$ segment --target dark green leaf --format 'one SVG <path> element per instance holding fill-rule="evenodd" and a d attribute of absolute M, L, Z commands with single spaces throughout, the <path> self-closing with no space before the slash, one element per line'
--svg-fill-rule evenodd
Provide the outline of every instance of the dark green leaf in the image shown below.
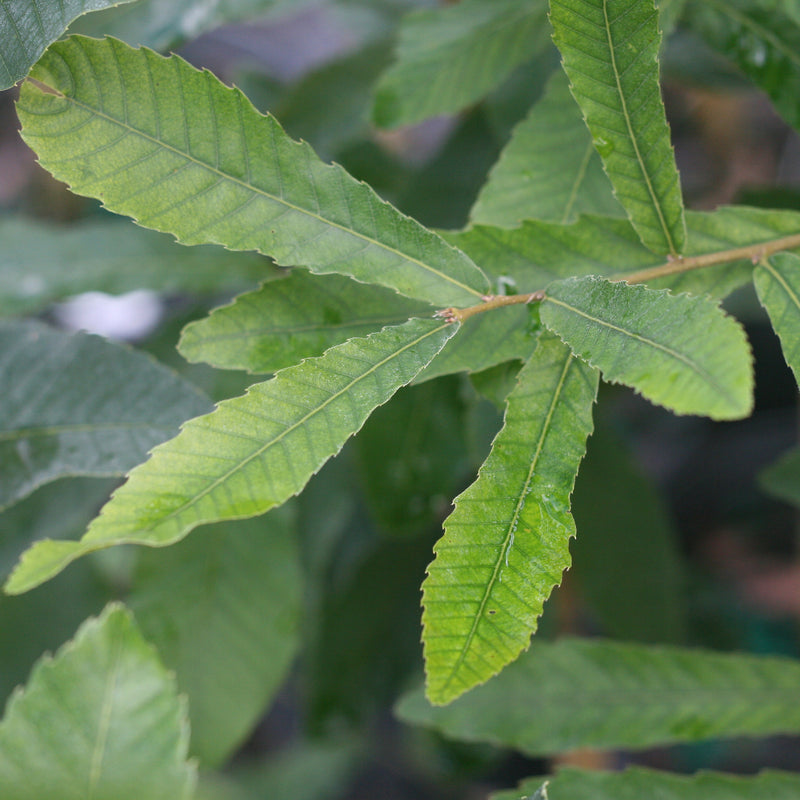
<path fill-rule="evenodd" d="M 800 507 L 800 448 L 793 448 L 787 452 L 776 462 L 763 471 L 759 477 L 759 482 L 764 489 L 776 497 L 795 506 Z"/>

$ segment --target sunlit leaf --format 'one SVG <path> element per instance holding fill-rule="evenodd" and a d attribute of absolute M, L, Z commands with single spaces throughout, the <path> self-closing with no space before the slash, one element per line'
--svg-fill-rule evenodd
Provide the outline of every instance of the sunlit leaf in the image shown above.
<path fill-rule="evenodd" d="M 149 460 L 131 473 L 128 481 L 115 494 L 79 542 L 42 540 L 27 551 L 5 587 L 9 593 L 20 593 L 48 579 L 83 554 L 124 542 L 161 547 L 178 541 L 198 524 L 259 515 L 299 492 L 311 476 L 362 426 L 369 413 L 415 376 L 434 356 L 459 326 L 435 320 L 414 319 L 362 339 L 354 339 L 327 351 L 324 355 L 279 372 L 272 380 L 251 386 L 247 394 L 221 403 L 213 413 L 189 421 L 177 437 L 157 448 Z"/>
<path fill-rule="evenodd" d="M 377 85 L 373 118 L 380 127 L 392 127 L 419 121 L 425 118 L 456 111 L 479 98 L 512 72 L 514 68 L 534 55 L 547 42 L 546 3 L 541 0 L 466 0 L 452 7 L 421 10 L 408 15 L 402 24 L 395 64 L 386 72 Z"/>
<path fill-rule="evenodd" d="M 174 800 L 191 797 L 195 777 L 193 766 L 186 761 L 189 736 L 185 704 L 178 696 L 174 680 L 160 662 L 153 648 L 142 637 L 128 612 L 117 606 L 109 606 L 100 617 L 84 623 L 74 638 L 53 657 L 46 656 L 37 663 L 25 688 L 13 694 L 0 727 L 0 792 L 5 800 L 26 800 L 51 797 L 68 800 Z"/>
<path fill-rule="evenodd" d="M 435 235 L 378 198 L 369 187 L 350 178 L 342 168 L 321 163 L 307 144 L 291 141 L 272 117 L 260 115 L 238 90 L 228 88 L 209 72 L 198 71 L 176 56 L 165 58 L 147 49 L 134 49 L 115 39 L 97 40 L 74 36 L 53 46 L 31 72 L 37 83 L 25 82 L 17 105 L 25 139 L 35 150 L 41 163 L 78 193 L 100 198 L 108 209 L 134 217 L 141 225 L 172 233 L 184 244 L 218 243 L 235 250 L 257 250 L 288 266 L 305 266 L 316 273 L 340 272 L 364 282 L 381 284 L 436 305 L 471 304 L 487 290 L 485 277 L 471 261 Z"/>
<path fill-rule="evenodd" d="M 680 185 L 660 91 L 658 57 L 661 36 L 658 27 L 658 13 L 652 0 L 551 0 L 550 19 L 554 29 L 554 40 L 562 54 L 564 67 L 570 79 L 572 92 L 578 102 L 619 201 L 625 209 L 644 244 L 654 252 L 677 255 L 682 252 L 686 235 Z"/>
<path fill-rule="evenodd" d="M 396 711 L 404 722 L 429 726 L 459 740 L 490 742 L 510 746 L 531 754 L 545 754 L 584 747 L 638 749 L 657 745 L 745 735 L 759 736 L 800 731 L 800 708 L 793 701 L 800 676 L 800 662 L 793 659 L 717 653 L 703 650 L 648 646 L 587 639 L 564 639 L 555 644 L 537 642 L 497 677 L 444 707 L 433 706 L 426 700 L 421 689 L 404 696 Z"/>
<path fill-rule="evenodd" d="M 423 633 L 428 695 L 433 703 L 445 703 L 493 676 L 527 647 L 546 599 L 570 563 L 569 540 L 574 534 L 569 497 L 592 423 L 591 412 L 597 389 L 597 373 L 578 359 L 555 337 L 544 333 L 534 354 L 519 374 L 517 386 L 509 396 L 505 422 L 476 481 L 455 500 L 455 509 L 445 523 L 445 534 L 434 547 L 435 556 L 423 585 Z"/>
<path fill-rule="evenodd" d="M 737 419 L 749 415 L 753 402 L 752 356 L 744 331 L 734 319 L 725 315 L 716 303 L 708 298 L 680 295 L 590 276 L 564 280 L 550 285 L 540 309 L 542 322 L 567 342 L 576 354 L 601 370 L 605 380 L 633 387 L 646 398 L 679 414 L 698 414 L 717 419 Z"/>
<path fill-rule="evenodd" d="M 509 143 L 489 175 L 470 214 L 472 223 L 512 227 L 527 219 L 538 219 L 566 223 L 574 221 L 578 214 L 589 212 L 619 216 L 625 212 L 613 196 L 611 184 L 605 174 L 580 110 L 570 94 L 566 75 L 560 69 L 552 76 L 544 96 L 531 110 L 526 119 L 515 128 Z"/>
<path fill-rule="evenodd" d="M 91 334 L 60 332 L 33 321 L 0 321 L 0 382 L 5 387 L 0 408 L 0 508 L 15 502 L 45 483 L 67 476 L 120 476 L 142 461 L 150 448 L 174 435 L 183 421 L 207 412 L 212 404 L 198 389 L 149 357 Z"/>

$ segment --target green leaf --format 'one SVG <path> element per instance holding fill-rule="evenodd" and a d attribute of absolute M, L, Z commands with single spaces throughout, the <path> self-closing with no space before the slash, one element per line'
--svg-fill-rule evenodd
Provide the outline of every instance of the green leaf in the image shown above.
<path fill-rule="evenodd" d="M 431 306 L 399 296 L 384 288 L 360 284 L 338 275 L 312 276 L 302 270 L 295 270 L 283 279 L 269 282 L 256 291 L 239 296 L 232 304 L 214 310 L 209 317 L 191 323 L 184 329 L 178 348 L 184 357 L 193 362 L 203 361 L 222 368 L 247 370 L 254 373 L 270 373 L 294 364 L 308 357 L 320 355 L 328 348 L 349 338 L 366 335 L 388 325 L 400 324 L 412 316 L 432 313 Z"/>
<path fill-rule="evenodd" d="M 54 658 L 46 656 L 35 667 L 26 687 L 13 694 L 0 727 L 0 792 L 5 800 L 26 800 L 50 797 L 64 800 L 174 800 L 191 796 L 195 779 L 194 768 L 186 760 L 189 736 L 184 702 L 179 698 L 172 678 L 162 665 L 152 647 L 142 638 L 127 610 L 112 604 L 99 618 L 86 621 L 69 644 L 61 648 Z"/>
<path fill-rule="evenodd" d="M 754 284 L 760 301 L 766 310 L 774 329 L 780 340 L 786 361 L 794 373 L 796 380 L 800 383 L 800 257 L 791 253 L 779 253 L 757 266 L 754 272 Z"/>
<path fill-rule="evenodd" d="M 7 593 L 20 593 L 48 579 L 83 554 L 125 542 L 159 547 L 177 542 L 198 524 L 254 516 L 282 503 L 301 490 L 310 477 L 361 427 L 371 411 L 417 374 L 456 331 L 458 326 L 435 320 L 412 320 L 362 339 L 353 339 L 327 351 L 324 355 L 278 373 L 272 380 L 251 386 L 246 395 L 220 403 L 213 413 L 189 421 L 176 438 L 155 449 L 149 461 L 132 471 L 128 481 L 115 494 L 79 542 L 40 541 L 27 551 L 5 586 Z"/>
<path fill-rule="evenodd" d="M 294 527 L 285 513 L 272 513 L 263 518 L 207 528 L 172 548 L 142 553 L 129 600 L 146 638 L 157 647 L 165 664 L 176 672 L 179 689 L 188 696 L 191 722 L 191 751 L 206 765 L 220 765 L 251 731 L 283 682 L 297 648 L 303 584 Z"/>
<path fill-rule="evenodd" d="M 768 94 L 783 117 L 796 129 L 800 128 L 800 111 L 796 100 L 800 89 L 800 14 L 787 3 L 770 0 L 703 0 L 699 2 L 695 1 L 687 4 L 684 21 L 713 48 L 729 58 L 760 88 Z"/>
<path fill-rule="evenodd" d="M 7 89 L 23 78 L 48 46 L 62 35 L 71 21 L 85 13 L 130 2 L 132 0 L 59 0 L 57 11 L 51 3 L 40 0 L 7 0 L 0 4 L 0 46 L 2 53 L 0 60 L 0 90 Z"/>
<path fill-rule="evenodd" d="M 583 597 L 603 632 L 612 637 L 628 641 L 678 643 L 685 641 L 687 626 L 686 588 L 677 537 L 662 501 L 652 484 L 608 425 L 598 424 L 592 436 L 576 482 L 572 505 L 578 535 L 572 549 L 572 587 Z"/>
<path fill-rule="evenodd" d="M 373 119 L 380 127 L 393 127 L 420 121 L 425 118 L 457 111 L 480 98 L 511 73 L 514 68 L 535 55 L 547 42 L 546 5 L 542 0 L 466 0 L 450 8 L 421 10 L 408 15 L 402 23 L 395 63 L 377 83 Z"/>
<path fill-rule="evenodd" d="M 643 269 L 675 267 L 675 263 L 653 253 L 644 247 L 628 221 L 587 215 L 568 226 L 542 221 L 525 221 L 520 228 L 509 230 L 494 227 L 476 226 L 463 232 L 447 234 L 447 239 L 466 252 L 496 280 L 502 276 L 513 281 L 522 293 L 544 288 L 552 279 L 584 274 L 623 276 Z M 751 248 L 756 253 L 761 245 L 779 245 L 786 250 L 800 249 L 800 214 L 793 211 L 777 211 L 743 207 L 727 207 L 711 212 L 687 212 L 688 240 L 681 268 L 687 267 L 695 257 L 701 269 L 685 269 L 648 282 L 652 288 L 671 288 L 674 292 L 705 293 L 721 298 L 750 281 L 753 271 L 752 254 L 741 252 L 741 248 Z"/>
<path fill-rule="evenodd" d="M 627 212 L 643 243 L 655 252 L 676 255 L 683 251 L 685 228 L 680 185 L 659 87 L 658 54 L 661 37 L 658 28 L 658 15 L 652 0 L 551 0 L 550 19 L 554 29 L 554 40 L 562 54 L 564 67 L 570 79 L 572 91 L 581 109 L 619 201 Z"/>
<path fill-rule="evenodd" d="M 288 266 L 304 266 L 317 273 L 337 272 L 439 305 L 469 305 L 488 290 L 485 277 L 469 259 L 383 201 L 367 186 L 354 180 L 338 166 L 320 163 L 308 145 L 290 140 L 272 117 L 260 115 L 238 90 L 226 87 L 210 73 L 198 71 L 177 57 L 165 58 L 145 49 L 133 49 L 115 39 L 96 40 L 74 36 L 50 48 L 31 74 L 40 84 L 24 84 L 18 106 L 24 137 L 43 165 L 79 193 L 100 198 L 108 209 L 134 217 L 143 226 L 174 233 L 183 244 L 219 243 L 236 250 L 257 250 Z"/>
<path fill-rule="evenodd" d="M 209 411 L 210 403 L 196 388 L 145 355 L 90 334 L 58 332 L 34 321 L 0 321 L 0 381 L 6 388 L 0 412 L 0 509 L 18 500 L 45 483 L 66 476 L 121 476 L 144 458 L 149 449 L 175 434 L 183 420 Z"/>
<path fill-rule="evenodd" d="M 455 509 L 445 523 L 445 534 L 434 547 L 435 556 L 423 585 L 423 633 L 428 695 L 433 703 L 445 703 L 494 675 L 526 648 L 548 596 L 570 564 L 569 540 L 575 533 L 569 510 L 569 497 L 592 423 L 591 411 L 597 390 L 597 373 L 571 355 L 568 349 L 552 335 L 543 334 L 533 355 L 519 374 L 517 386 L 508 397 L 505 422 L 476 481 L 455 500 Z"/>
<path fill-rule="evenodd" d="M 792 505 L 800 507 L 800 448 L 792 448 L 781 456 L 778 460 L 762 472 L 759 476 L 759 483 L 763 489 L 772 495 Z"/>
<path fill-rule="evenodd" d="M 84 292 L 97 291 L 119 294 L 143 288 L 168 292 L 181 291 L 200 292 L 251 287 L 276 271 L 267 259 L 255 254 L 232 253 L 215 246 L 182 247 L 166 236 L 120 221 L 92 221 L 66 226 L 56 226 L 17 216 L 0 218 L 0 239 L 3 243 L 3 262 L 0 271 L 0 315 L 15 315 L 37 313 L 54 301 Z"/>
<path fill-rule="evenodd" d="M 765 800 L 792 800 L 800 794 L 800 777 L 793 773 L 766 771 L 754 776 L 743 777 L 711 772 L 701 772 L 695 775 L 676 775 L 639 767 L 629 767 L 621 772 L 584 771 L 571 768 L 562 769 L 545 783 L 546 793 L 541 795 L 544 800 L 639 800 L 656 797 L 660 800 Z M 527 796 L 535 792 L 542 782 L 542 778 L 533 778 L 523 782 L 517 790 L 492 794 L 490 800 L 518 800 L 523 794 Z"/>
<path fill-rule="evenodd" d="M 598 640 L 565 639 L 553 644 L 534 642 L 529 650 L 494 679 L 445 707 L 431 706 L 420 690 L 405 695 L 396 711 L 404 722 L 426 725 L 460 740 L 489 742 L 509 746 L 530 754 L 545 754 L 585 747 L 638 749 L 678 742 L 690 742 L 720 737 L 757 736 L 800 732 L 800 708 L 794 700 L 800 678 L 800 662 L 792 659 L 716 653 L 694 649 L 637 645 Z"/>
<path fill-rule="evenodd" d="M 551 283 L 540 309 L 542 322 L 561 337 L 576 354 L 601 370 L 606 381 L 630 385 L 648 399 L 679 414 L 698 414 L 717 419 L 738 419 L 750 415 L 753 402 L 752 356 L 743 329 L 733 318 L 726 316 L 712 299 L 687 295 L 671 295 L 665 290 L 652 290 L 644 286 L 610 282 L 601 278 L 589 276 Z"/>
<path fill-rule="evenodd" d="M 525 120 L 516 126 L 509 142 L 485 183 L 469 216 L 473 223 L 511 227 L 526 219 L 542 219 L 563 224 L 574 221 L 579 213 L 588 212 L 618 216 L 624 212 L 614 197 L 611 186 L 578 107 L 570 94 L 566 76 L 560 69 L 552 77 L 541 101 L 534 105 Z"/>

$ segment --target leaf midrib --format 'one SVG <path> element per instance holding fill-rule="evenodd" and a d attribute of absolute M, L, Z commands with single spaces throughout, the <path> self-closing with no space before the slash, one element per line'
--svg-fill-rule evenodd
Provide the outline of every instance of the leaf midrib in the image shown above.
<path fill-rule="evenodd" d="M 573 363 L 573 356 L 568 354 L 544 421 L 533 458 L 513 513 L 507 527 L 507 531 L 490 579 L 486 587 L 478 610 L 475 615 L 470 631 L 446 682 L 441 691 L 446 691 L 459 671 L 472 644 L 489 598 L 498 579 L 503 561 L 512 546 L 519 517 L 522 512 L 545 441 L 549 434 L 553 416 L 564 386 L 568 372 Z"/>
<path fill-rule="evenodd" d="M 177 424 L 171 425 L 153 424 L 148 421 L 127 423 L 103 423 L 99 424 L 83 423 L 41 426 L 0 431 L 0 443 L 18 441 L 27 439 L 53 436 L 55 437 L 65 433 L 92 433 L 100 431 L 152 430 L 157 431 L 170 431 L 177 428 Z"/>
<path fill-rule="evenodd" d="M 334 401 L 351 390 L 353 386 L 373 373 L 384 365 L 429 337 L 438 333 L 454 323 L 446 322 L 445 323 L 415 339 L 373 365 L 367 370 L 352 380 L 344 387 L 328 397 L 318 406 L 270 440 L 266 442 L 202 490 L 198 492 L 179 507 L 149 524 L 140 526 L 142 530 L 151 531 L 171 520 L 201 500 L 237 472 L 262 455 L 270 448 L 282 441 L 288 435 L 299 428 L 315 415 L 322 412 Z"/>
<path fill-rule="evenodd" d="M 430 265 L 412 256 L 367 235 L 296 205 L 263 189 L 236 177 L 154 136 L 89 105 L 75 98 L 62 94 L 58 99 L 67 102 L 128 132 L 165 149 L 224 180 L 229 181 L 245 189 L 283 206 L 288 210 L 296 212 L 336 229 L 395 255 L 479 298 L 482 297 L 481 292 L 463 283 Z M 321 162 L 323 167 L 334 168 Z M 397 211 L 398 215 L 409 218 Z M 56 91 L 61 91 L 53 87 L 48 87 Z M 240 105 L 244 97 L 238 99 Z M 269 115 L 259 115 L 267 119 Z M 378 202 L 385 203 L 376 196 Z"/>

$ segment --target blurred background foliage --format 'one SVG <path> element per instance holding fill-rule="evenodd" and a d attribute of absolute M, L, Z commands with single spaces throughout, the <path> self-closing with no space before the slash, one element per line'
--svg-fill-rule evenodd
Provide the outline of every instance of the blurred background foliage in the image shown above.
<path fill-rule="evenodd" d="M 502 420 L 498 405 L 517 368 L 513 362 L 486 372 L 425 381 L 402 390 L 314 480 L 286 513 L 202 531 L 170 551 L 140 552 L 119 548 L 81 561 L 55 580 L 21 597 L 0 597 L 0 696 L 24 681 L 36 657 L 68 640 L 80 622 L 112 598 L 129 600 L 146 635 L 152 636 L 192 702 L 193 751 L 219 770 L 202 778 L 200 798 L 477 798 L 549 767 L 492 747 L 460 744 L 395 723 L 390 708 L 400 692 L 421 680 L 419 586 L 452 497 L 469 484 Z M 726 304 L 747 326 L 756 357 L 756 411 L 750 419 L 724 425 L 670 415 L 619 387 L 604 387 L 589 448 L 575 491 L 574 567 L 549 602 L 538 637 L 575 633 L 797 655 L 800 588 L 795 510 L 762 490 L 756 476 L 797 440 L 797 391 L 771 329 L 750 290 L 731 296 Z M 72 29 L 175 52 L 242 88 L 259 109 L 272 112 L 287 129 L 429 227 L 460 229 L 491 166 L 559 62 L 545 34 L 535 55 L 514 68 L 488 95 L 457 112 L 389 131 L 370 124 L 374 86 L 390 63 L 400 18 L 412 8 L 437 4 L 405 0 L 247 0 L 208 5 L 189 0 L 143 0 L 79 19 Z M 250 381 L 246 375 L 187 364 L 174 350 L 182 326 L 277 272 L 264 259 L 211 248 L 184 249 L 165 236 L 122 224 L 92 201 L 77 197 L 44 173 L 18 137 L 11 89 L 0 97 L 0 314 L 31 314 L 62 328 L 85 328 L 133 342 L 184 375 L 216 400 L 239 394 Z M 664 95 L 687 205 L 702 210 L 730 203 L 800 209 L 800 140 L 738 68 L 680 25 L 675 1 L 662 63 Z M 75 477 L 47 485 L 0 515 L 0 569 L 5 577 L 21 551 L 38 537 L 77 538 L 116 483 Z M 744 772 L 766 766 L 800 769 L 797 741 L 782 739 L 673 748 L 636 754 L 637 762 L 681 771 L 701 766 Z M 255 659 L 268 657 L 258 686 L 214 679 L 229 670 L 232 656 L 215 647 L 214 597 L 224 606 L 225 572 L 242 590 L 242 603 L 261 597 L 240 634 Z M 292 572 L 273 575 L 257 544 L 264 535 L 283 540 Z M 181 597 L 189 607 L 205 596 L 205 615 L 172 624 L 159 610 Z M 209 733 L 228 721 L 213 719 L 214 707 L 241 707 L 222 752 Z M 619 765 L 632 756 L 579 753 L 563 757 L 566 764 Z M 247 527 L 236 550 L 214 545 L 232 527 Z M 288 644 L 282 654 L 271 650 L 270 630 L 280 630 Z"/>

